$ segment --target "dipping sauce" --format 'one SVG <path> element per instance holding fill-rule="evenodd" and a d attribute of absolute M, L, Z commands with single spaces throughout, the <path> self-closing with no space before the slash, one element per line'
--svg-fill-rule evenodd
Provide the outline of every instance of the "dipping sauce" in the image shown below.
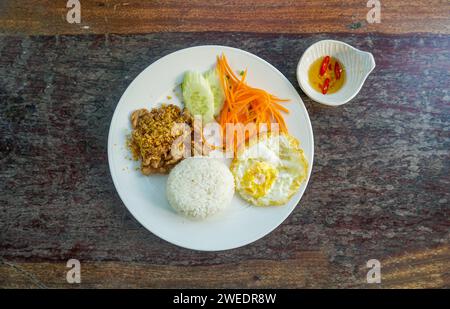
<path fill-rule="evenodd" d="M 318 59 L 312 63 L 309 69 L 308 75 L 310 84 L 312 88 L 319 92 L 323 94 L 329 94 L 334 93 L 341 89 L 345 81 L 346 75 L 345 69 L 340 61 L 333 57 L 325 56 Z"/>

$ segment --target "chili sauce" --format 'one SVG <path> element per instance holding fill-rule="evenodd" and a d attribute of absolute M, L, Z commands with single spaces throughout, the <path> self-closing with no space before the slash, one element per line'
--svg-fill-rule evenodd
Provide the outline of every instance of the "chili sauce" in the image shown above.
<path fill-rule="evenodd" d="M 346 77 L 346 73 L 345 69 L 340 61 L 333 57 L 328 56 L 324 56 L 314 61 L 311 65 L 308 72 L 309 82 L 312 88 L 319 92 L 323 94 L 329 94 L 334 93 L 341 89 L 345 81 Z"/>

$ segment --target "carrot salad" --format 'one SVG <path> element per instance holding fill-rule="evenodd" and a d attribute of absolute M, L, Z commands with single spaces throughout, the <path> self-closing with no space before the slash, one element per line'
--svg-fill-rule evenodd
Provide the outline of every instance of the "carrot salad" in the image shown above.
<path fill-rule="evenodd" d="M 288 133 L 287 127 L 283 118 L 282 112 L 289 113 L 288 109 L 281 104 L 288 101 L 288 100 L 278 98 L 264 90 L 249 86 L 246 82 L 247 70 L 245 70 L 240 78 L 236 75 L 230 67 L 225 56 L 222 55 L 217 58 L 217 67 L 221 84 L 225 94 L 225 100 L 224 105 L 218 117 L 218 121 L 222 128 L 225 145 L 230 145 L 230 140 L 234 146 L 234 151 L 253 136 L 261 131 L 263 127 L 267 128 L 267 131 L 271 132 L 271 124 L 276 122 L 279 126 L 279 131 L 283 133 Z M 237 124 L 241 124 L 245 126 L 250 123 L 256 124 L 253 131 L 246 131 L 244 135 L 233 134 L 233 136 L 226 136 L 226 123 Z"/>

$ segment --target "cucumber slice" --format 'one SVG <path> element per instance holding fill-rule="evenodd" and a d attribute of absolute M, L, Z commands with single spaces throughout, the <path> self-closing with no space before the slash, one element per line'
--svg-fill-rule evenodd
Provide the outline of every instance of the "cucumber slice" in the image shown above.
<path fill-rule="evenodd" d="M 204 76 L 206 80 L 207 80 L 209 84 L 214 97 L 214 116 L 217 116 L 220 112 L 222 108 L 224 103 L 225 97 L 219 77 L 217 70 L 217 68 L 214 68 L 204 73 Z"/>
<path fill-rule="evenodd" d="M 189 71 L 185 73 L 184 78 L 182 85 L 182 93 L 185 106 L 188 110 L 193 116 L 201 115 L 204 122 L 212 122 L 214 115 L 214 97 L 209 85 L 207 81 L 201 73 L 193 71 Z"/>

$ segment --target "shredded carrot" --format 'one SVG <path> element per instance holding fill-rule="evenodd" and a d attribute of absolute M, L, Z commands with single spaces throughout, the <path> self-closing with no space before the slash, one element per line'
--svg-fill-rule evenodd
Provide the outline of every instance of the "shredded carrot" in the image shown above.
<path fill-rule="evenodd" d="M 223 54 L 217 58 L 217 68 L 219 73 L 220 81 L 225 93 L 225 102 L 222 110 L 219 116 L 218 121 L 222 128 L 224 140 L 224 147 L 230 147 L 230 141 L 233 146 L 233 151 L 236 152 L 238 147 L 243 144 L 256 134 L 259 134 L 265 125 L 270 133 L 272 123 L 278 123 L 280 132 L 287 133 L 287 128 L 281 112 L 289 113 L 289 110 L 281 104 L 289 100 L 279 98 L 271 94 L 264 90 L 248 86 L 245 80 L 247 76 L 247 70 L 244 71 L 240 79 L 238 78 L 229 65 L 226 58 Z M 233 136 L 226 136 L 226 125 L 230 123 L 235 125 L 240 124 L 245 126 L 254 122 L 256 130 L 251 129 L 240 135 L 233 131 Z M 229 151 L 232 149 L 224 149 Z"/>

